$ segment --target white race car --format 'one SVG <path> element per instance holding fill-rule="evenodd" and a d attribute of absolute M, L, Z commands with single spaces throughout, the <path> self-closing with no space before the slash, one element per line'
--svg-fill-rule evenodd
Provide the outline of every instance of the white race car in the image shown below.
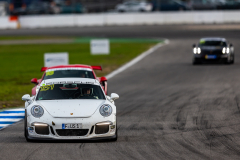
<path fill-rule="evenodd" d="M 48 140 L 55 139 L 64 139 L 69 140 L 73 139 L 84 140 L 107 139 L 115 141 L 117 140 L 117 132 L 116 107 L 113 101 L 119 98 L 118 94 L 112 93 L 110 97 L 105 95 L 100 83 L 97 79 L 79 78 L 58 78 L 41 81 L 40 88 L 36 96 L 31 97 L 27 94 L 21 98 L 25 101 L 25 121 L 24 125 L 25 137 L 27 141 L 38 139 Z"/>

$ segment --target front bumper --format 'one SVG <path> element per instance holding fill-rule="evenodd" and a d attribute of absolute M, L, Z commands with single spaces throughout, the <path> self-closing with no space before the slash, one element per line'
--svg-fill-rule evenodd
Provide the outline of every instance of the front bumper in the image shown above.
<path fill-rule="evenodd" d="M 116 137 L 116 115 L 112 115 L 108 117 L 103 117 L 95 119 L 96 118 L 56 118 L 46 119 L 34 118 L 31 116 L 28 117 L 27 122 L 27 127 L 28 137 L 29 139 L 54 140 L 86 140 L 107 139 L 111 139 Z M 82 125 L 81 129 L 63 129 L 63 124 L 68 124 L 70 123 L 74 124 L 75 123 L 81 123 Z M 103 130 L 99 129 L 99 125 L 96 125 L 103 122 L 109 122 L 109 124 L 106 124 L 102 125 L 105 129 Z M 39 129 L 39 126 L 35 126 L 34 123 L 41 123 L 45 125 L 45 126 Z"/>
<path fill-rule="evenodd" d="M 230 54 L 215 55 L 200 54 L 194 54 L 193 57 L 198 60 L 205 61 L 215 61 L 224 60 L 228 60 L 230 58 Z"/>

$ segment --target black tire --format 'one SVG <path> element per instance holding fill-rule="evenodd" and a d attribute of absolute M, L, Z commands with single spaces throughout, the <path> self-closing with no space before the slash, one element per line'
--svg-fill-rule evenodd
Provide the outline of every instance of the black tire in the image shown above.
<path fill-rule="evenodd" d="M 25 109 L 25 113 L 24 124 L 24 135 L 27 142 L 32 142 L 32 140 L 28 138 L 29 134 L 28 136 L 27 123 L 27 114 Z"/>
<path fill-rule="evenodd" d="M 231 64 L 231 61 L 227 61 L 229 60 L 227 58 L 225 61 L 226 66 L 227 65 Z"/>
<path fill-rule="evenodd" d="M 234 64 L 234 54 L 232 58 L 231 64 Z"/>
<path fill-rule="evenodd" d="M 192 63 L 193 65 L 200 64 L 200 62 L 195 58 L 193 58 Z"/>

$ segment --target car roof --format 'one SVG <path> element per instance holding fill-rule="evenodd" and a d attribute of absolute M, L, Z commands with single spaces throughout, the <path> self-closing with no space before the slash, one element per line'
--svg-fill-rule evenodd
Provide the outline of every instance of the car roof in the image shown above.
<path fill-rule="evenodd" d="M 44 83 L 44 85 L 57 84 L 58 84 L 59 81 L 59 84 L 70 83 L 85 84 L 92 84 L 97 85 L 101 86 L 100 85 L 99 81 L 95 79 L 85 78 L 53 78 L 55 79 L 51 79 L 43 80 L 40 85 L 41 87 Z"/>
<path fill-rule="evenodd" d="M 92 71 L 92 67 L 88 65 L 83 65 L 75 64 L 73 65 L 60 65 L 46 68 L 49 69 L 65 68 L 84 68 L 91 69 Z"/>
<path fill-rule="evenodd" d="M 217 37 L 204 37 L 206 38 L 201 38 L 200 41 L 222 41 L 226 42 L 226 39 L 225 38 Z"/>

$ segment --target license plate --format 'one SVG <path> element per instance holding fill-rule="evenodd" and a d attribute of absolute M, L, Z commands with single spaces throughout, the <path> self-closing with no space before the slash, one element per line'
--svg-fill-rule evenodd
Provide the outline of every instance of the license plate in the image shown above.
<path fill-rule="evenodd" d="M 205 59 L 216 59 L 218 57 L 215 55 L 207 55 L 206 54 Z"/>
<path fill-rule="evenodd" d="M 82 129 L 82 124 L 80 123 L 69 123 L 65 124 L 62 124 L 62 129 Z"/>

